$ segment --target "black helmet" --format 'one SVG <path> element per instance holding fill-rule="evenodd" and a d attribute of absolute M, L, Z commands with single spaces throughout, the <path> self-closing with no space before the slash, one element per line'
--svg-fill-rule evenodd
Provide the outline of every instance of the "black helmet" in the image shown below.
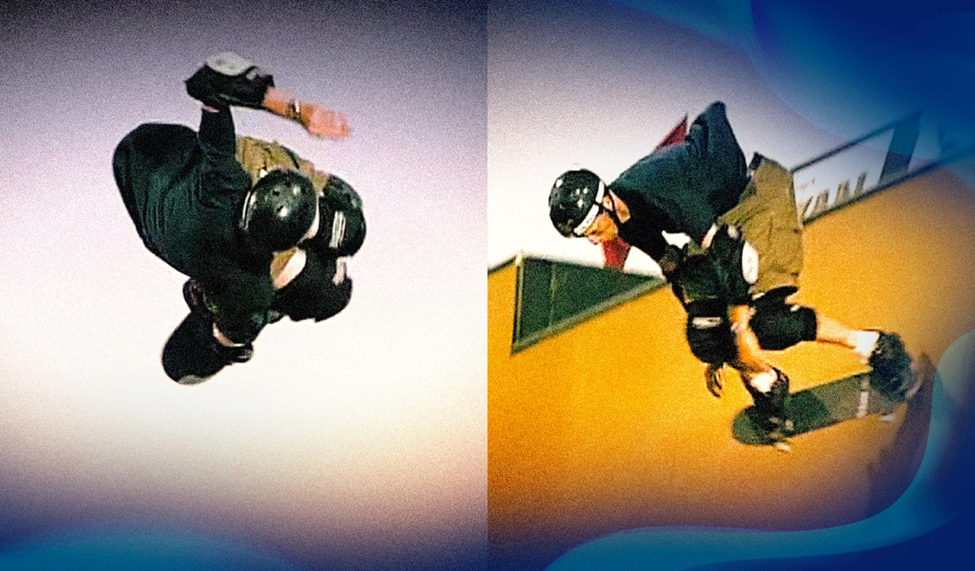
<path fill-rule="evenodd" d="M 284 251 L 296 245 L 307 232 L 315 219 L 318 204 L 317 195 L 310 180 L 300 172 L 291 170 L 273 170 L 257 181 L 245 199 L 239 226 L 246 238 L 259 250 L 266 252 Z"/>
<path fill-rule="evenodd" d="M 584 231 L 595 219 L 602 209 L 602 201 L 605 191 L 604 182 L 594 173 L 585 169 L 566 172 L 556 179 L 549 196 L 550 218 L 556 229 L 565 237 L 575 236 L 582 237 Z"/>
<path fill-rule="evenodd" d="M 338 176 L 330 175 L 321 200 L 321 220 L 319 230 L 314 240 L 321 246 L 323 252 L 335 257 L 352 256 L 358 251 L 364 241 L 366 230 L 361 198 L 349 184 Z"/>

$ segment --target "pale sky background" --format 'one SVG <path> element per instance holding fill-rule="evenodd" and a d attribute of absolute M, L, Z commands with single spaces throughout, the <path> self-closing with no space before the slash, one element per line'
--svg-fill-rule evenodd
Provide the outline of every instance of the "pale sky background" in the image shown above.
<path fill-rule="evenodd" d="M 485 355 L 486 11 L 475 3 L 430 0 L 399 9 L 379 0 L 355 3 L 303 1 L 276 4 L 272 12 L 256 1 L 59 3 L 51 1 L 0 4 L 1 143 L 5 159 L 0 185 L 0 505 L 0 562 L 51 553 L 75 540 L 97 544 L 91 533 L 136 545 L 138 534 L 185 537 L 237 546 L 306 568 L 476 568 L 485 564 L 486 542 L 486 360 Z M 172 122 L 198 128 L 200 106 L 185 94 L 183 82 L 208 55 L 233 50 L 273 71 L 278 86 L 347 113 L 353 130 L 347 142 L 318 141 L 284 119 L 248 109 L 234 113 L 239 133 L 281 141 L 324 170 L 341 175 L 364 199 L 368 230 L 364 247 L 348 264 L 354 292 L 348 309 L 322 324 L 282 321 L 261 333 L 252 362 L 228 368 L 203 385 L 180 387 L 164 376 L 159 355 L 169 334 L 188 312 L 179 291 L 185 278 L 143 248 L 112 179 L 111 156 L 117 141 L 142 122 Z"/>
<path fill-rule="evenodd" d="M 584 240 L 565 239 L 554 230 L 548 217 L 547 196 L 554 179 L 565 170 L 588 167 L 608 183 L 652 149 L 686 113 L 690 121 L 715 99 L 726 102 L 729 119 L 748 160 L 756 151 L 791 167 L 922 108 L 925 112 L 918 155 L 937 155 L 936 129 L 941 126 L 950 138 L 973 140 L 972 107 L 958 87 L 971 88 L 963 58 L 956 48 L 975 16 L 971 10 L 938 10 L 942 1 L 917 10 L 913 29 L 884 28 L 888 20 L 903 25 L 904 14 L 883 15 L 874 10 L 855 8 L 856 3 L 711 1 L 707 2 L 560 0 L 528 3 L 500 0 L 491 2 L 489 43 L 488 164 L 488 267 L 502 263 L 519 252 L 589 264 L 601 264 L 601 251 Z M 656 264 L 641 252 L 632 251 L 626 270 L 657 273 Z M 889 137 L 871 141 L 881 166 Z M 852 157 L 856 165 L 878 161 Z"/>

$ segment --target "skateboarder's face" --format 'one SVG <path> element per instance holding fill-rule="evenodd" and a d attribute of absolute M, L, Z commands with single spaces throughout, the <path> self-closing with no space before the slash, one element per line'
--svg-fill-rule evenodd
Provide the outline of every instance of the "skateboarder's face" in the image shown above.
<path fill-rule="evenodd" d="M 593 244 L 597 245 L 606 242 L 614 241 L 618 236 L 618 228 L 612 217 L 608 214 L 606 210 L 603 210 L 585 231 L 583 235 Z M 604 208 L 611 207 L 611 200 L 608 196 L 604 198 Z"/>

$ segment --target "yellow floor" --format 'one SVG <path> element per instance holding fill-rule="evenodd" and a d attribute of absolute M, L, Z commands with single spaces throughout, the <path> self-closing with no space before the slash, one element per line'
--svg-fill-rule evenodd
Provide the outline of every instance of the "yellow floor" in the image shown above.
<path fill-rule="evenodd" d="M 895 501 L 910 482 L 922 457 L 930 409 L 929 391 L 925 391 L 891 423 L 875 418 L 848 422 L 796 438 L 791 453 L 741 445 L 731 437 L 730 422 L 751 401 L 740 382 L 729 383 L 719 401 L 706 390 L 700 364 L 690 354 L 683 337 L 684 312 L 667 289 L 656 291 L 512 356 L 510 348 L 516 270 L 508 267 L 489 276 L 489 536 L 493 563 L 500 567 L 515 564 L 543 565 L 577 544 L 608 533 L 639 527 L 669 525 L 731 526 L 770 529 L 809 529 L 850 523 L 877 513 Z M 975 327 L 970 288 L 975 279 L 975 196 L 942 170 L 923 175 L 810 223 L 805 233 L 806 263 L 797 300 L 849 325 L 898 331 L 913 355 L 927 354 L 935 364 L 949 344 Z M 791 376 L 793 392 L 864 369 L 846 350 L 809 343 L 774 355 L 776 362 Z"/>

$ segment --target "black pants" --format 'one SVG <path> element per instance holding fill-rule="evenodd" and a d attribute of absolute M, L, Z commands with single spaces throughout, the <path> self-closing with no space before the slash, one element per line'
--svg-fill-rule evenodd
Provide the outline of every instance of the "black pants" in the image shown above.
<path fill-rule="evenodd" d="M 158 255 L 145 233 L 140 214 L 141 207 L 147 200 L 147 196 L 140 196 L 136 188 L 142 188 L 135 182 L 137 177 L 158 176 L 177 165 L 186 165 L 197 146 L 197 134 L 191 129 L 183 125 L 148 123 L 139 126 L 124 137 L 115 150 L 113 156 L 113 174 L 125 207 L 146 247 Z"/>

